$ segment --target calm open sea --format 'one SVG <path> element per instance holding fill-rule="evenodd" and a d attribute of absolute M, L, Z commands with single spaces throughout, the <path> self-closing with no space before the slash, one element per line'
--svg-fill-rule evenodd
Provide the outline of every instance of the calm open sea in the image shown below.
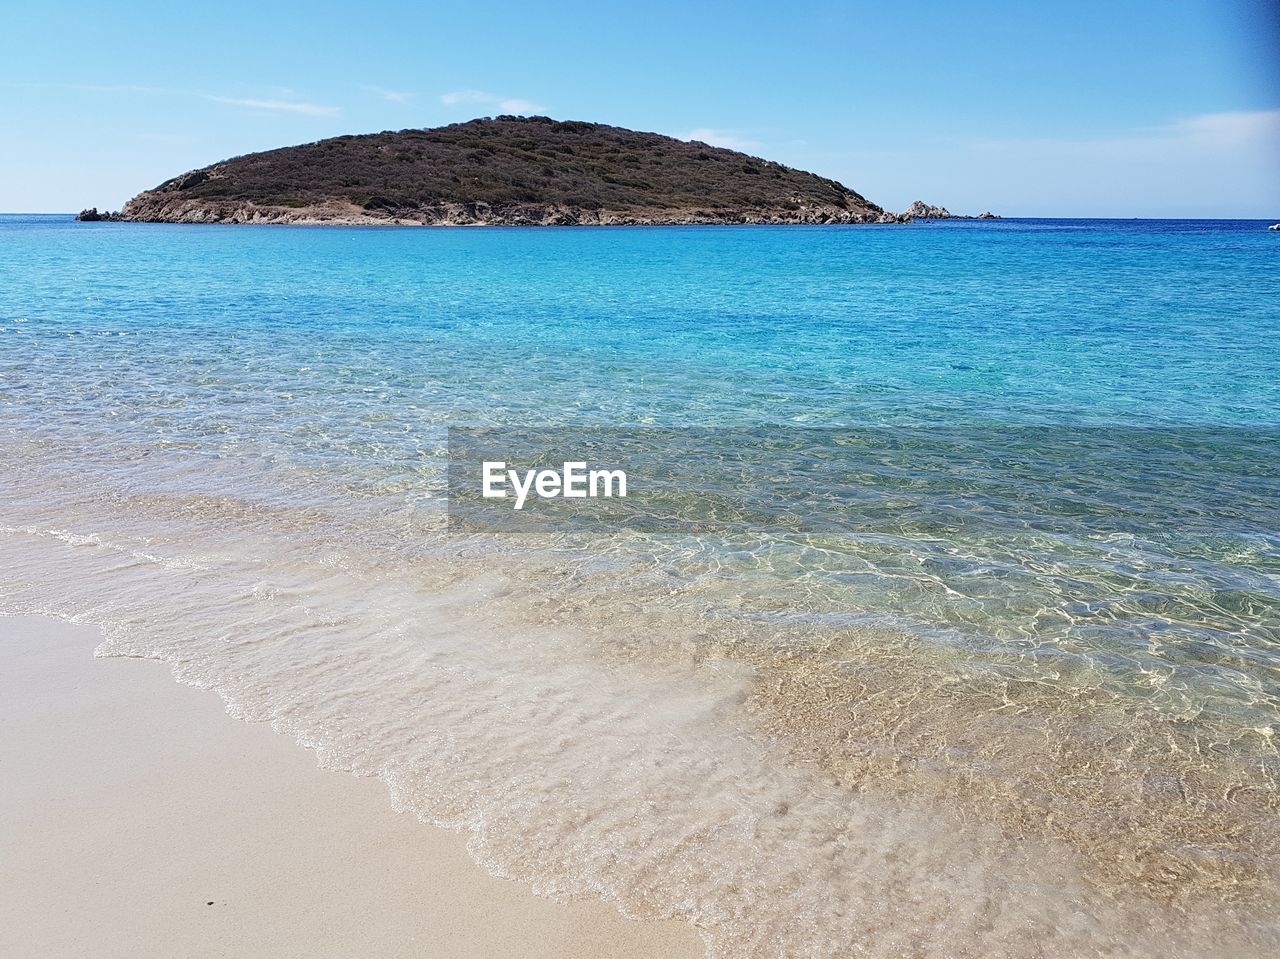
<path fill-rule="evenodd" d="M 1263 956 L 1280 946 L 1280 237 L 1259 222 L 1024 220 L 862 227 L 371 229 L 78 224 L 65 217 L 0 216 L 0 611 L 44 611 L 105 627 L 104 654 L 162 658 L 181 681 L 216 688 L 236 716 L 273 722 L 336 768 L 384 778 L 397 802 L 428 821 L 470 831 L 475 858 L 550 895 L 601 894 L 630 914 L 693 919 L 719 956 Z M 448 428 L 540 429 L 673 475 L 661 523 L 553 523 L 523 531 L 447 521 Z"/>

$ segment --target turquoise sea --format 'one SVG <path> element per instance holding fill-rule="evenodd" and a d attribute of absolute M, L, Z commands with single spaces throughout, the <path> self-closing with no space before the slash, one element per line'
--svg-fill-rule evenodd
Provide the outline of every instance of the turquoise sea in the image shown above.
<path fill-rule="evenodd" d="M 104 627 L 102 654 L 162 658 L 181 681 L 217 689 L 235 716 L 272 722 L 335 768 L 385 779 L 397 805 L 470 835 L 476 859 L 551 896 L 602 895 L 627 913 L 693 920 L 719 956 L 1264 956 L 1280 947 L 1280 235 L 1256 221 L 1002 220 L 868 227 L 355 229 L 74 223 L 67 216 L 0 216 L 0 611 L 43 611 Z M 636 456 L 678 476 L 659 524 L 597 521 L 512 530 L 448 521 L 449 429 L 581 441 L 593 455 Z"/>

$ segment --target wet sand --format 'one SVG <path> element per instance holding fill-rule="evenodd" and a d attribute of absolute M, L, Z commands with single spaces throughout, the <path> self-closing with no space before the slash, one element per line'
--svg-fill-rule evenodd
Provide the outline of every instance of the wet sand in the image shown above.
<path fill-rule="evenodd" d="M 642 959 L 679 959 L 703 955 L 700 937 L 685 924 L 629 921 L 602 902 L 558 903 L 538 898 L 520 885 L 491 877 L 470 860 L 462 836 L 426 826 L 392 809 L 384 783 L 318 769 L 314 755 L 265 727 L 229 718 L 215 694 L 178 685 L 156 661 L 93 658 L 98 631 L 42 617 L 0 617 L 0 922 L 0 956 L 7 957 L 303 957 L 328 956 Z"/>

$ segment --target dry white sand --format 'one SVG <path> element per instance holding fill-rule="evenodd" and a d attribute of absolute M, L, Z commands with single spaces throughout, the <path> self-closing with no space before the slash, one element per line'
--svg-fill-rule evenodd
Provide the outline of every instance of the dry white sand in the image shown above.
<path fill-rule="evenodd" d="M 178 685 L 158 662 L 92 658 L 99 632 L 40 617 L 0 617 L 0 955 L 7 957 L 251 957 L 406 957 L 510 959 L 702 956 L 699 936 L 682 923 L 629 922 L 604 902 L 556 903 L 539 899 L 517 884 L 492 878 L 468 858 L 461 837 L 395 813 L 382 783 L 317 769 L 313 755 L 264 726 L 243 724 L 227 716 L 215 694 Z"/>

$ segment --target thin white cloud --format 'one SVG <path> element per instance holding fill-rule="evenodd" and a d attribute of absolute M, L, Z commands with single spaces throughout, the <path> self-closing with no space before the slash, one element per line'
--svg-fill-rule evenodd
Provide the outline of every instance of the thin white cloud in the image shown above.
<path fill-rule="evenodd" d="M 530 100 L 517 98 L 505 98 L 488 92 L 476 90 L 462 90 L 441 95 L 440 100 L 445 106 L 476 105 L 494 105 L 504 113 L 515 114 L 531 114 L 543 111 L 544 107 Z"/>
<path fill-rule="evenodd" d="M 374 96 L 378 97 L 387 101 L 403 105 L 407 105 L 412 98 L 413 94 L 405 92 L 397 91 L 374 85 L 367 85 L 361 85 L 362 90 Z"/>
<path fill-rule="evenodd" d="M 443 94 L 440 98 L 441 102 L 445 105 L 451 106 L 463 104 L 495 103 L 499 98 L 491 94 L 474 90 L 465 90 Z"/>
<path fill-rule="evenodd" d="M 1251 155 L 1258 156 L 1269 154 L 1280 163 L 1280 110 L 1223 112 L 1184 118 L 1162 126 L 1137 129 L 1108 136 L 1076 138 L 1016 138 L 969 141 L 970 148 L 990 154 L 1007 153 L 1014 155 L 1052 154 L 1060 157 L 1071 158 L 1101 167 L 1132 168 L 1146 167 L 1154 171 L 1164 171 L 1196 165 L 1214 164 Z"/>
<path fill-rule="evenodd" d="M 208 101 L 255 110 L 288 113 L 316 117 L 330 117 L 339 115 L 342 111 L 339 107 L 321 105 L 298 100 L 295 92 L 286 88 L 274 88 L 266 98 L 241 98 L 218 95 L 189 90 L 129 84 L 98 84 L 25 82 L 16 84 L 0 84 L 6 86 L 16 86 L 31 89 L 54 89 L 88 93 L 114 95 L 159 95 L 200 98 Z"/>
<path fill-rule="evenodd" d="M 1165 128 L 1166 134 L 1189 141 L 1196 141 L 1217 147 L 1247 144 L 1269 139 L 1275 143 L 1280 143 L 1280 110 L 1263 111 L 1239 111 L 1205 115 L 1184 119 Z"/>
<path fill-rule="evenodd" d="M 518 99 L 505 99 L 499 102 L 499 106 L 504 113 L 517 114 L 529 114 L 539 112 L 544 108 L 538 104 L 528 100 Z"/>
<path fill-rule="evenodd" d="M 205 95 L 206 99 L 215 102 L 254 110 L 291 113 L 314 117 L 330 117 L 340 115 L 341 108 L 296 101 L 268 99 L 236 98 L 213 95 Z"/>
<path fill-rule="evenodd" d="M 149 95 L 167 95 L 185 97 L 197 97 L 213 102 L 261 111 L 282 112 L 317 117 L 331 117 L 341 114 L 341 108 L 316 104 L 299 100 L 293 90 L 286 88 L 272 88 L 267 98 L 240 98 L 217 95 L 188 90 L 128 84 L 101 84 L 25 82 L 18 84 L 7 84 L 33 89 L 57 89 L 100 94 Z"/>
<path fill-rule="evenodd" d="M 833 175 L 881 203 L 898 210 L 916 196 L 966 213 L 989 209 L 1010 215 L 1152 217 L 1273 217 L 1280 208 L 1280 110 L 1224 112 L 1187 117 L 1158 126 L 1139 127 L 1099 136 L 959 138 L 848 152 L 834 162 L 796 158 Z"/>
<path fill-rule="evenodd" d="M 760 142 L 740 137 L 731 132 L 709 128 L 697 128 L 678 135 L 679 139 L 701 142 L 713 146 L 742 151 L 756 149 L 761 146 Z"/>

